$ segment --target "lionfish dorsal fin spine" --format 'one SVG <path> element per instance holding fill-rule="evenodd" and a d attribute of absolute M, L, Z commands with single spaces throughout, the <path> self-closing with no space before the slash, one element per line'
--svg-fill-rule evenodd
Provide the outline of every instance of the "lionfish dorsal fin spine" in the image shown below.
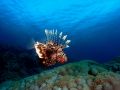
<path fill-rule="evenodd" d="M 52 41 L 52 30 L 50 30 L 50 41 Z"/>
<path fill-rule="evenodd" d="M 48 41 L 51 41 L 51 30 L 49 30 L 48 33 Z"/>
<path fill-rule="evenodd" d="M 67 45 L 66 44 L 66 48 L 69 48 L 71 46 Z"/>
<path fill-rule="evenodd" d="M 48 42 L 49 40 L 49 29 L 47 34 L 48 38 Z"/>
<path fill-rule="evenodd" d="M 48 30 L 46 28 L 45 31 L 47 42 L 48 40 Z"/>
<path fill-rule="evenodd" d="M 56 28 L 55 35 L 57 35 L 57 30 Z"/>
<path fill-rule="evenodd" d="M 52 40 L 54 43 L 54 28 L 52 31 Z"/>
<path fill-rule="evenodd" d="M 58 32 L 56 28 L 55 35 L 55 43 L 58 43 L 58 35 L 57 37 Z"/>
<path fill-rule="evenodd" d="M 67 36 L 68 35 L 64 35 L 62 39 L 65 40 L 66 40 Z"/>
<path fill-rule="evenodd" d="M 55 35 L 56 31 L 54 29 L 54 43 L 56 40 L 56 33 Z"/>
<path fill-rule="evenodd" d="M 72 41 L 70 40 L 68 40 L 64 43 L 68 44 Z"/>
<path fill-rule="evenodd" d="M 59 35 L 59 38 L 61 38 L 63 33 L 62 31 Z"/>
<path fill-rule="evenodd" d="M 56 44 L 61 44 L 61 42 L 62 32 L 60 32 L 58 36 L 58 43 Z"/>

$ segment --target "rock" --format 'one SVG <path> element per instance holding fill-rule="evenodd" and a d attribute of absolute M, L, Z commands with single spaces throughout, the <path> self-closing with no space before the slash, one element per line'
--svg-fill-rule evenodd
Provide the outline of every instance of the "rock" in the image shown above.
<path fill-rule="evenodd" d="M 68 85 L 69 88 L 72 88 L 77 87 L 77 84 L 74 82 L 69 82 Z"/>
<path fill-rule="evenodd" d="M 93 80 L 92 79 L 88 79 L 87 81 L 87 85 L 90 86 L 92 86 Z"/>
<path fill-rule="evenodd" d="M 62 90 L 69 90 L 65 85 Z"/>
<path fill-rule="evenodd" d="M 96 90 L 103 90 L 103 89 L 102 85 L 97 85 L 95 89 Z"/>
<path fill-rule="evenodd" d="M 53 90 L 63 90 L 59 87 L 55 86 L 54 88 L 53 86 Z"/>
<path fill-rule="evenodd" d="M 77 88 L 70 88 L 70 90 L 77 90 Z"/>
<path fill-rule="evenodd" d="M 80 85 L 78 85 L 77 88 L 78 90 L 82 90 L 82 86 Z"/>
<path fill-rule="evenodd" d="M 41 89 L 45 87 L 47 86 L 45 85 L 47 84 L 43 83 L 40 88 Z"/>
<path fill-rule="evenodd" d="M 32 85 L 31 87 L 30 85 L 30 90 L 40 90 L 40 88 L 36 85 Z"/>
<path fill-rule="evenodd" d="M 97 68 L 93 67 L 91 69 L 91 74 L 95 76 L 96 76 L 98 72 Z"/>
<path fill-rule="evenodd" d="M 107 82 L 103 84 L 103 89 L 106 90 L 113 90 L 112 84 L 111 86 L 109 82 L 108 84 Z"/>

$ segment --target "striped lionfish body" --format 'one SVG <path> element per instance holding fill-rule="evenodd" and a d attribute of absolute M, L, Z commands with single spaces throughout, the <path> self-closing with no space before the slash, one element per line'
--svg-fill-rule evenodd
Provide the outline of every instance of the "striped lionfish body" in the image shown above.
<path fill-rule="evenodd" d="M 63 64 L 64 63 L 67 61 L 67 57 L 63 50 L 64 48 L 68 48 L 69 46 L 68 44 L 72 41 L 70 40 L 65 40 L 67 39 L 67 35 L 64 35 L 64 37 L 62 32 L 60 33 L 59 34 L 57 30 L 47 30 L 46 28 L 45 32 L 46 38 L 46 42 L 44 43 L 36 42 L 34 45 L 36 52 L 38 56 L 41 60 L 39 61 L 41 61 L 43 65 L 48 66 L 50 66 L 56 64 L 58 62 Z"/>

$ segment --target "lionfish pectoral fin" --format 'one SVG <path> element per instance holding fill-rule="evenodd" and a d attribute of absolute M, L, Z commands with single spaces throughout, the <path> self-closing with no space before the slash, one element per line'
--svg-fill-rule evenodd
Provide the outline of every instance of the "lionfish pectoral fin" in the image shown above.
<path fill-rule="evenodd" d="M 41 52 L 40 48 L 37 47 L 41 44 L 38 42 L 37 41 L 34 45 L 34 47 L 39 58 L 43 58 L 43 54 Z"/>
<path fill-rule="evenodd" d="M 31 42 L 27 44 L 26 47 L 29 51 L 30 50 L 34 48 L 34 44 L 36 43 L 34 39 L 33 38 L 29 41 Z"/>

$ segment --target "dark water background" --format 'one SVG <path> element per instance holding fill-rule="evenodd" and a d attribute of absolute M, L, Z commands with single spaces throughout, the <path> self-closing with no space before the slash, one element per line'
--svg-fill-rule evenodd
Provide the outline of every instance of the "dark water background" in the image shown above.
<path fill-rule="evenodd" d="M 61 31 L 65 33 L 63 34 L 68 34 L 68 38 L 72 40 L 72 43 L 70 44 L 70 48 L 66 49 L 66 52 L 69 58 L 69 61 L 79 61 L 83 59 L 91 59 L 100 62 L 106 62 L 111 60 L 111 59 L 120 55 L 120 1 L 118 0 L 1 0 L 0 3 L 0 43 L 1 49 L 0 47 L 1 52 L 0 52 L 2 59 L 6 52 L 10 52 L 9 53 L 14 52 L 16 55 L 24 52 L 29 53 L 33 52 L 34 53 L 34 50 L 28 50 L 28 49 L 32 44 L 32 40 L 39 41 L 44 41 L 45 36 L 44 35 L 44 29 L 58 29 L 58 31 Z M 1 61 L 1 65 L 3 64 L 2 68 L 0 69 L 4 71 L 3 67 L 4 68 L 6 68 L 3 63 L 6 63 L 11 57 L 13 57 L 8 54 L 8 58 Z M 36 64 L 31 67 L 30 68 L 32 68 L 37 65 Z M 26 65 L 25 63 L 23 66 L 28 65 L 28 61 Z M 29 69 L 29 65 L 26 70 L 26 71 Z M 35 54 L 33 54 L 32 53 L 33 58 Z M 28 56 L 31 55 L 31 54 L 28 54 Z M 10 62 L 13 60 L 12 58 Z M 35 63 L 37 63 L 36 60 Z M 8 66 L 7 69 L 9 68 Z"/>

